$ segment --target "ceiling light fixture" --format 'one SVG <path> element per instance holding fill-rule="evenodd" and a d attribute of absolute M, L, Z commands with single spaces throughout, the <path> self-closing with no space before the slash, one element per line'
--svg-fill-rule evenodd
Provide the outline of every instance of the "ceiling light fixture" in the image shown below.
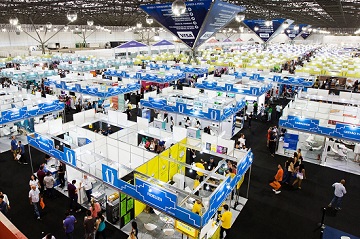
<path fill-rule="evenodd" d="M 53 28 L 52 27 L 52 23 L 51 22 L 47 22 L 46 24 L 46 28 L 49 29 Z"/>
<path fill-rule="evenodd" d="M 74 11 L 69 11 L 67 14 L 67 19 L 72 22 L 75 22 L 73 21 L 77 20 L 77 13 Z"/>
<path fill-rule="evenodd" d="M 146 17 L 146 23 L 150 25 L 155 21 L 153 19 L 148 17 L 147 19 Z"/>
<path fill-rule="evenodd" d="M 142 27 L 142 23 L 140 22 L 139 21 L 136 25 L 137 28 L 141 28 Z"/>
<path fill-rule="evenodd" d="M 288 28 L 289 24 L 287 21 L 285 21 L 282 26 L 284 27 L 282 28 Z"/>
<path fill-rule="evenodd" d="M 19 22 L 17 17 L 12 17 L 9 19 L 9 23 L 12 25 L 14 25 L 14 26 L 18 24 L 18 22 Z"/>
<path fill-rule="evenodd" d="M 297 25 L 295 25 L 294 28 L 295 31 L 299 30 L 299 26 Z"/>
<path fill-rule="evenodd" d="M 241 22 L 245 19 L 245 15 L 240 13 L 238 13 L 235 18 L 235 19 L 237 22 Z"/>
<path fill-rule="evenodd" d="M 94 22 L 95 21 L 89 20 L 87 22 L 88 27 L 89 26 L 93 26 Z"/>
<path fill-rule="evenodd" d="M 258 25 L 257 27 L 256 25 L 254 28 L 254 31 L 258 31 L 259 29 Z"/>
<path fill-rule="evenodd" d="M 101 28 L 100 24 L 99 26 L 98 24 L 95 28 L 98 30 Z"/>
<path fill-rule="evenodd" d="M 265 26 L 269 27 L 272 26 L 272 21 L 270 20 L 266 20 L 265 22 Z"/>
<path fill-rule="evenodd" d="M 175 16 L 179 16 L 185 13 L 186 9 L 186 6 L 184 1 L 182 0 L 175 0 L 172 4 L 171 8 L 173 13 Z"/>

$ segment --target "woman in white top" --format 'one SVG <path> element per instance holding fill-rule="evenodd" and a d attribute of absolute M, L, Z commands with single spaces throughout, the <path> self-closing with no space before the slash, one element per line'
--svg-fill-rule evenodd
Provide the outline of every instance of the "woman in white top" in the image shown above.
<path fill-rule="evenodd" d="M 33 175 L 31 175 L 31 179 L 30 179 L 29 183 L 30 189 L 33 185 L 36 186 L 38 189 L 40 185 L 38 179 Z"/>

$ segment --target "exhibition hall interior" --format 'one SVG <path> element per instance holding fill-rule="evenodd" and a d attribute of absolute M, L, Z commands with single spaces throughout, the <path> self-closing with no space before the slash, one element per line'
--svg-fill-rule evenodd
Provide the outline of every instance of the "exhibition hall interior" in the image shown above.
<path fill-rule="evenodd" d="M 360 2 L 351 0 L 328 1 L 324 0 L 295 1 L 291 0 L 229 1 L 215 0 L 85 1 L 0 0 L 0 239 L 97 239 L 101 238 L 146 239 L 186 238 L 197 239 L 285 239 L 289 238 L 360 239 L 359 221 L 360 175 Z"/>

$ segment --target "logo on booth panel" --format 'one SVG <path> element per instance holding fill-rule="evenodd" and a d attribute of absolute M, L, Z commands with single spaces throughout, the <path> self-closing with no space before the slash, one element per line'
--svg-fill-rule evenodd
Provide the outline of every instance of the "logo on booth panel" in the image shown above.
<path fill-rule="evenodd" d="M 177 108 L 178 112 L 180 113 L 184 113 L 185 107 L 185 105 L 183 104 L 178 103 Z"/>
<path fill-rule="evenodd" d="M 226 91 L 231 92 L 229 91 L 233 91 L 233 85 L 231 84 L 225 84 L 225 87 Z"/>
<path fill-rule="evenodd" d="M 218 114 L 217 110 L 213 110 L 209 109 L 210 113 L 210 116 L 211 120 L 217 120 Z"/>
<path fill-rule="evenodd" d="M 199 38 L 201 39 L 205 39 L 205 40 L 211 37 L 214 33 L 215 32 L 206 32 Z"/>
<path fill-rule="evenodd" d="M 178 35 L 180 39 L 195 39 L 195 37 L 192 31 L 180 31 L 182 32 L 177 32 Z"/>

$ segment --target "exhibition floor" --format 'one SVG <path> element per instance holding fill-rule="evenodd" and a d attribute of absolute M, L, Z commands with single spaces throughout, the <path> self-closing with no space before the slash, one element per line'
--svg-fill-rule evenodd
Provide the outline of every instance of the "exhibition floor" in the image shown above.
<path fill-rule="evenodd" d="M 321 209 L 328 204 L 334 194 L 331 185 L 342 178 L 346 180 L 348 194 L 344 197 L 342 210 L 338 212 L 336 217 L 327 215 L 325 222 L 329 226 L 356 236 L 360 235 L 357 224 L 358 218 L 360 195 L 360 176 L 309 163 L 305 164 L 307 175 L 307 179 L 303 181 L 302 190 L 283 189 L 279 195 L 274 194 L 268 184 L 276 172 L 278 163 L 284 164 L 285 157 L 277 156 L 271 157 L 266 147 L 266 132 L 269 126 L 277 124 L 275 122 L 269 123 L 253 121 L 252 128 L 248 130 L 247 125 L 242 131 L 246 136 L 248 146 L 252 148 L 255 156 L 252 170 L 249 199 L 232 227 L 232 238 L 256 239 L 271 238 L 319 238 L 319 232 L 313 232 L 321 218 Z M 42 221 L 35 220 L 32 208 L 29 204 L 27 196 L 29 189 L 28 183 L 31 172 L 31 165 L 20 165 L 12 160 L 10 151 L 0 154 L 0 187 L 9 197 L 12 206 L 9 216 L 16 227 L 20 230 L 30 239 L 38 239 L 48 232 L 52 232 L 56 238 L 64 238 L 62 223 L 65 211 L 68 207 L 68 199 L 63 195 L 57 192 L 58 199 L 50 200 L 45 200 L 46 205 Z M 74 238 L 83 238 L 83 230 L 82 225 L 85 211 L 75 215 L 78 220 L 75 230 Z M 128 238 L 126 234 L 108 225 L 108 238 Z M 32 151 L 32 156 L 35 161 L 34 169 L 38 167 L 44 157 L 42 153 Z M 245 197 L 246 193 L 247 176 L 241 190 L 241 196 Z"/>

